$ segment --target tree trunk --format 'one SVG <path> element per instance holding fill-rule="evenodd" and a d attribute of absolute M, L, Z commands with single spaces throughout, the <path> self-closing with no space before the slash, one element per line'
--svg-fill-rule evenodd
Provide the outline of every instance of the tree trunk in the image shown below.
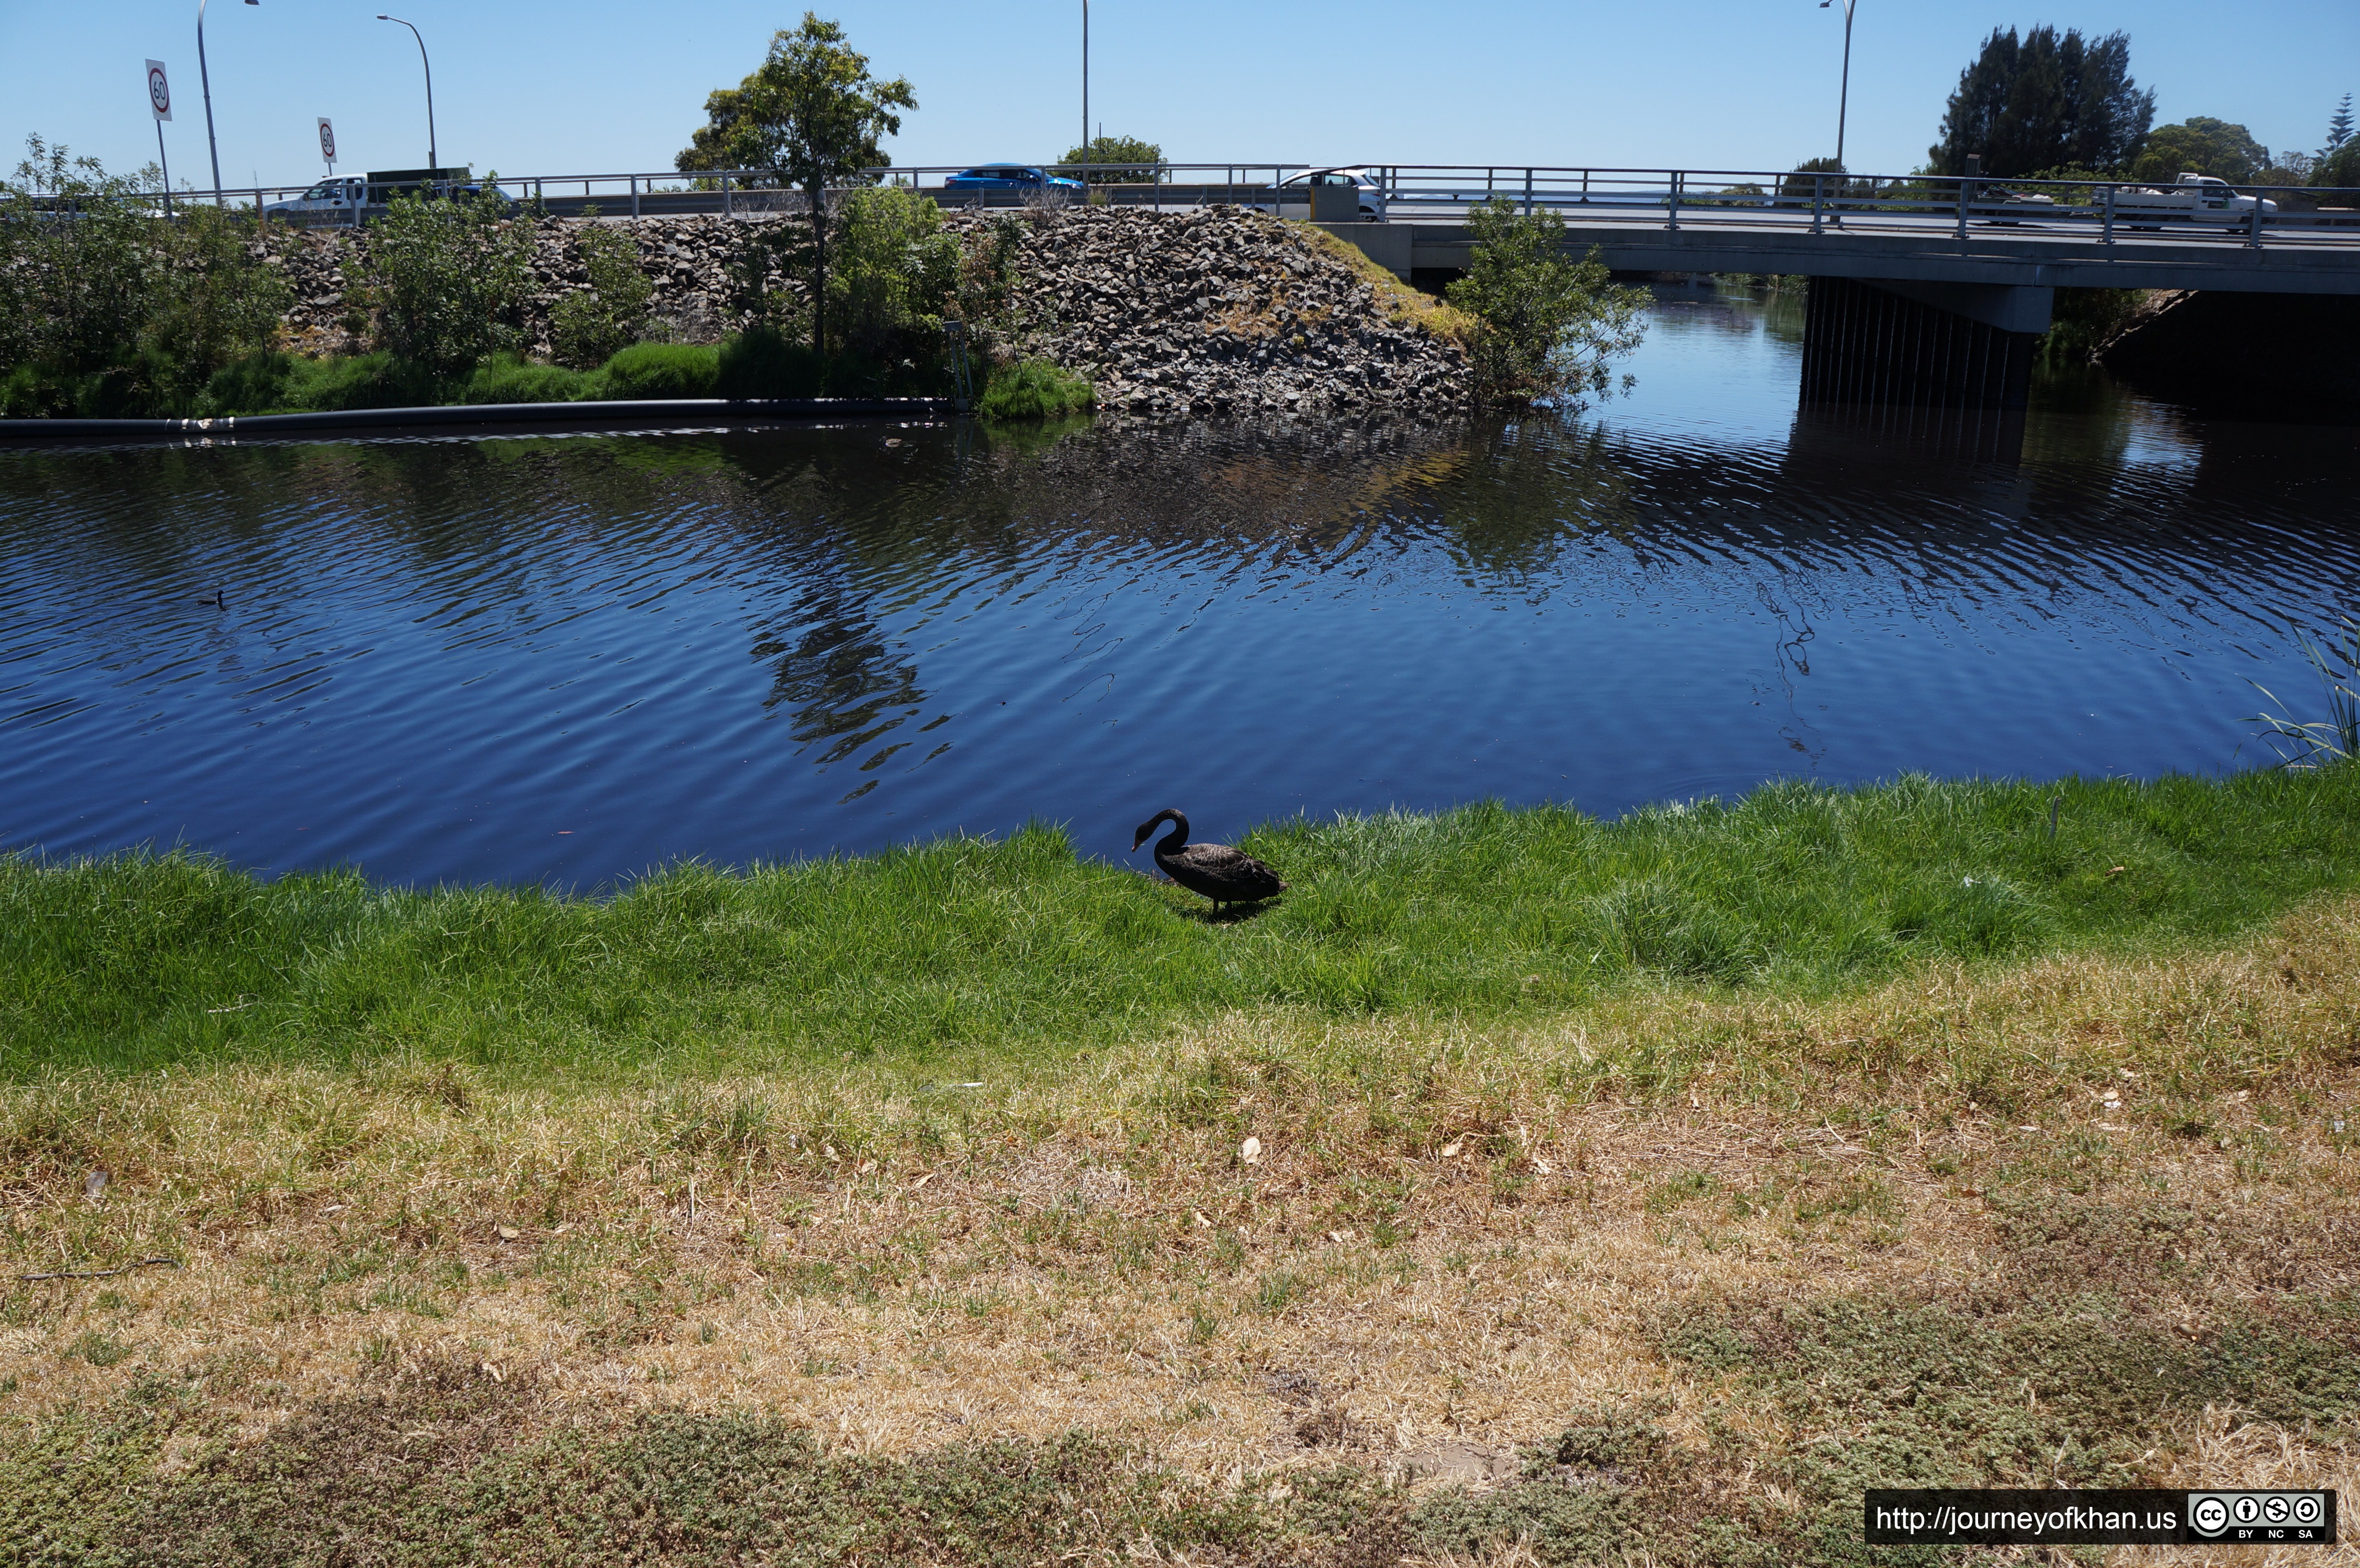
<path fill-rule="evenodd" d="M 814 277 L 812 303 L 813 340 L 815 354 L 824 361 L 826 354 L 826 337 L 825 327 L 827 271 L 825 185 L 824 180 L 814 180 L 806 186 L 814 232 Z"/>

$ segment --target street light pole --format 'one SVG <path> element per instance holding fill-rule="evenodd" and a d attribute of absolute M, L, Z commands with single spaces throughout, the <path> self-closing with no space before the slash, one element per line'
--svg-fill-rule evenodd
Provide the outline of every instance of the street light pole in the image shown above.
<path fill-rule="evenodd" d="M 203 36 L 203 24 L 207 0 L 200 0 L 197 25 L 197 42 L 200 58 L 201 82 L 208 127 L 208 139 L 216 203 L 217 207 L 224 205 L 224 201 L 215 140 Z M 244 0 L 246 5 L 258 5 L 260 0 Z"/>
<path fill-rule="evenodd" d="M 421 49 L 422 64 L 424 68 L 426 94 L 430 136 L 430 168 L 439 169 L 439 149 L 435 136 L 432 89 L 431 62 L 421 35 L 415 26 L 403 19 L 378 13 L 377 19 L 394 22 L 410 28 Z"/>
<path fill-rule="evenodd" d="M 1836 158 L 1839 171 L 1844 171 L 1844 145 L 1848 101 L 1849 57 L 1855 0 L 1842 0 L 1845 27 L 1842 73 L 1840 99 L 1839 134 Z M 1832 0 L 1820 0 L 1819 8 L 1829 8 Z"/>
<path fill-rule="evenodd" d="M 1086 164 L 1089 155 L 1090 133 L 1090 122 L 1088 103 L 1088 72 L 1089 58 L 1088 0 L 1082 0 L 1082 93 L 1083 135 L 1080 144 Z M 1083 178 L 1087 181 L 1087 167 Z"/>

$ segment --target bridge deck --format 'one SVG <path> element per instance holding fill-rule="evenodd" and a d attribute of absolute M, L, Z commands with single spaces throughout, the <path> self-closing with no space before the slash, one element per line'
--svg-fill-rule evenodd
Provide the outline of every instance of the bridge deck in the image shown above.
<path fill-rule="evenodd" d="M 2140 232 L 2118 224 L 2114 243 L 2106 244 L 2085 224 L 1971 221 L 1962 243 L 1954 222 L 1907 214 L 1852 214 L 1814 233 L 1808 213 L 1684 212 L 1674 228 L 1661 211 L 1595 215 L 1563 207 L 1568 247 L 1586 252 L 1594 245 L 1614 270 L 1796 274 L 1874 279 L 2048 287 L 2212 289 L 2248 292 L 2360 295 L 2360 229 L 2267 225 L 2259 248 L 2244 233 L 2195 229 Z M 1449 211 L 1393 210 L 1390 225 L 1411 228 L 1410 266 L 1418 268 L 1464 268 L 1472 251 L 1462 215 Z"/>

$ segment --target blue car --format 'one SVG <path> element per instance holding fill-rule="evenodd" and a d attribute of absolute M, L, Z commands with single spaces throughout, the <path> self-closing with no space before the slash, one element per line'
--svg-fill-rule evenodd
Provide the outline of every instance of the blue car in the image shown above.
<path fill-rule="evenodd" d="M 1000 192 L 1022 192 L 1060 191 L 1077 195 L 1087 189 L 1081 180 L 1050 174 L 1041 167 L 1012 164 L 993 164 L 969 169 L 946 178 L 943 188 L 947 191 Z"/>

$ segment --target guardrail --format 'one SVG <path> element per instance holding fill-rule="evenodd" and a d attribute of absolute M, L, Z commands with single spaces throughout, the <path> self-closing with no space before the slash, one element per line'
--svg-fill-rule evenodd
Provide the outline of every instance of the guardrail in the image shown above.
<path fill-rule="evenodd" d="M 2360 246 L 2360 189 L 2241 185 L 2197 187 L 2121 180 L 1998 180 L 1987 177 L 1506 165 L 1318 165 L 1267 162 L 1153 165 L 1151 179 L 1091 183 L 1083 197 L 1066 189 L 947 189 L 944 181 L 973 165 L 864 169 L 863 183 L 906 185 L 950 205 L 1028 205 L 1087 200 L 1168 210 L 1225 203 L 1292 212 L 1308 201 L 1299 178 L 1320 168 L 1350 167 L 1365 179 L 1364 201 L 1386 222 L 1451 222 L 1480 201 L 1504 197 L 1522 211 L 1553 210 L 1569 218 L 1679 228 L 1720 224 L 1808 225 L 1812 234 L 1926 233 L 1945 224 L 1962 245 L 1973 228 L 2013 227 L 2047 238 L 2089 237 L 2110 246 L 2126 234 L 2155 234 L 2183 239 L 2209 236 L 2257 248 L 2267 242 Z M 479 183 L 561 216 L 594 209 L 609 217 L 712 212 L 733 217 L 804 210 L 802 192 L 778 188 L 770 170 L 744 169 L 487 177 Z M 257 210 L 301 196 L 313 186 L 260 186 L 219 192 L 224 201 Z M 1142 172 L 1141 165 L 1035 165 L 1080 179 Z M 308 221 L 352 222 L 382 209 L 302 213 Z M 174 192 L 180 201 L 213 199 L 211 191 Z"/>

